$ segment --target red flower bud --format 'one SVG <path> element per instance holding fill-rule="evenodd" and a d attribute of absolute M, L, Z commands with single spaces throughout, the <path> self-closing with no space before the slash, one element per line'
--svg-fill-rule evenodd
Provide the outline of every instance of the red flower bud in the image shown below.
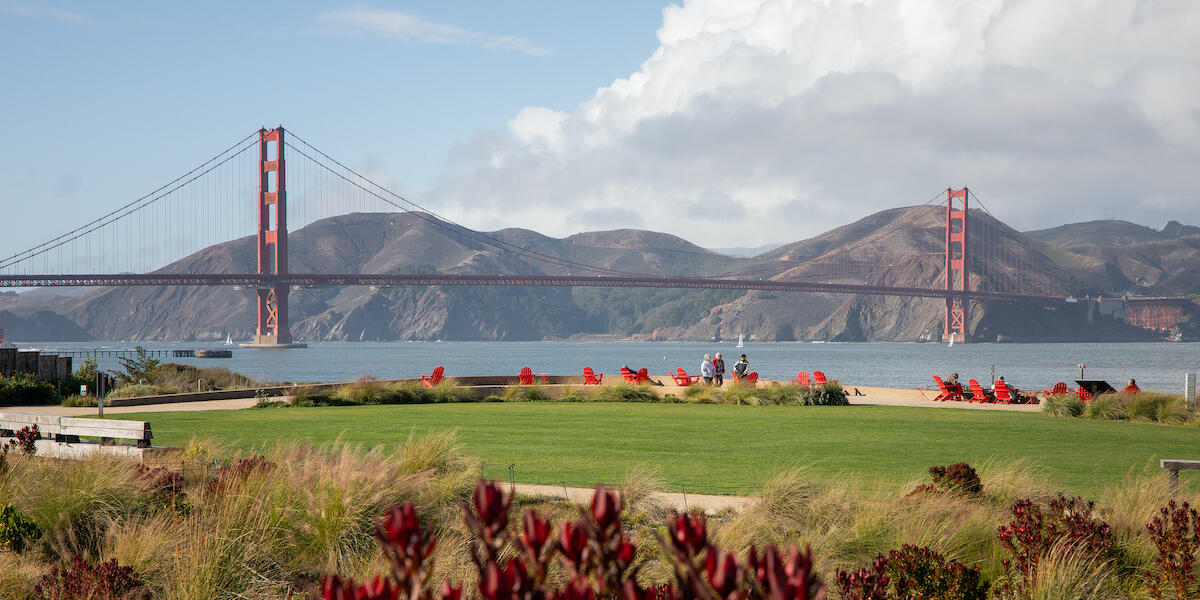
<path fill-rule="evenodd" d="M 499 484 L 494 482 L 486 482 L 480 477 L 473 493 L 475 515 L 483 525 L 485 538 L 490 542 L 507 526 L 509 509 L 513 498 L 504 494 Z"/>
<path fill-rule="evenodd" d="M 591 504 L 591 513 L 593 518 L 602 530 L 619 527 L 619 520 L 623 505 L 620 495 L 615 492 L 605 490 L 603 486 L 598 484 L 595 490 Z"/>
<path fill-rule="evenodd" d="M 676 515 L 673 521 L 667 523 L 671 542 L 679 550 L 685 552 L 689 551 L 694 554 L 698 554 L 707 544 L 706 519 L 703 515 Z"/>
<path fill-rule="evenodd" d="M 573 523 L 563 523 L 559 538 L 559 549 L 564 559 L 572 565 L 578 565 L 584 562 L 585 554 L 588 543 L 587 534 L 585 529 Z"/>
<path fill-rule="evenodd" d="M 743 572 L 734 555 L 714 546 L 709 546 L 706 553 L 705 568 L 709 582 L 721 597 L 728 597 L 739 590 L 741 584 Z"/>
<path fill-rule="evenodd" d="M 357 600 L 398 600 L 399 594 L 399 589 L 390 578 L 385 578 L 381 576 L 376 576 L 370 583 L 361 585 L 357 591 Z"/>
<path fill-rule="evenodd" d="M 502 569 L 494 562 L 489 562 L 486 566 L 482 580 L 479 583 L 479 592 L 481 597 L 487 600 L 508 600 L 513 597 L 512 590 L 512 582 L 508 579 L 506 571 Z"/>
<path fill-rule="evenodd" d="M 462 594 L 462 588 L 461 584 L 458 586 L 451 586 L 448 580 L 444 581 L 440 589 L 440 600 L 461 600 Z"/>
<path fill-rule="evenodd" d="M 536 555 L 539 554 L 548 541 L 551 530 L 551 525 L 549 521 L 540 517 L 536 512 L 531 510 L 526 513 L 524 520 L 524 531 L 520 536 L 521 543 Z"/>
<path fill-rule="evenodd" d="M 620 537 L 620 542 L 617 548 L 616 556 L 619 563 L 623 566 L 631 564 L 636 557 L 637 549 L 635 545 L 630 541 L 628 537 L 622 534 Z"/>
<path fill-rule="evenodd" d="M 436 544 L 436 539 L 432 534 L 422 527 L 412 503 L 406 501 L 403 505 L 390 507 L 376 530 L 376 534 L 386 550 L 397 555 L 411 570 L 419 567 L 432 552 Z"/>

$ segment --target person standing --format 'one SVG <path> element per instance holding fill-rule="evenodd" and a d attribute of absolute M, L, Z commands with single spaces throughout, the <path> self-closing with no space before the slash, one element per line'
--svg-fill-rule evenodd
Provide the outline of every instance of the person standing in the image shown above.
<path fill-rule="evenodd" d="M 747 375 L 749 371 L 749 367 L 747 357 L 747 355 L 742 354 L 737 362 L 732 366 L 732 373 L 737 380 L 744 379 Z"/>
<path fill-rule="evenodd" d="M 706 354 L 703 361 L 700 369 L 700 373 L 705 385 L 710 385 L 713 383 L 714 369 L 712 355 Z"/>
<path fill-rule="evenodd" d="M 717 352 L 713 361 L 714 373 L 714 383 L 717 387 L 721 387 L 723 384 L 723 376 L 725 372 L 725 364 L 722 358 L 722 353 Z"/>

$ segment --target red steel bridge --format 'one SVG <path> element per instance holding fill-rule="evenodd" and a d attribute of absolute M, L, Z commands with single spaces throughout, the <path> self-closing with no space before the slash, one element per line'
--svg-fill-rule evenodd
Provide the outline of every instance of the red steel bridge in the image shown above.
<path fill-rule="evenodd" d="M 943 270 L 942 285 L 915 287 L 869 284 L 865 271 L 889 266 L 842 258 L 848 248 L 837 247 L 800 263 L 784 260 L 750 271 L 677 276 L 659 276 L 585 264 L 490 234 L 464 228 L 409 200 L 344 165 L 282 127 L 259 130 L 157 190 L 41 244 L 0 260 L 0 287 L 85 286 L 241 286 L 257 293 L 256 345 L 284 345 L 293 342 L 289 330 L 288 291 L 320 286 L 569 286 L 688 288 L 879 295 L 939 299 L 945 306 L 944 336 L 967 340 L 971 301 L 1004 301 L 1056 307 L 1072 301 L 1036 261 L 1010 244 L 1013 232 L 997 220 L 969 218 L 968 203 L 976 197 L 966 188 L 945 190 L 901 218 L 935 214 L 945 227 L 944 244 L 936 261 Z M 288 219 L 303 225 L 331 216 L 353 212 L 394 213 L 403 211 L 497 256 L 493 273 L 464 273 L 449 269 L 428 273 L 297 273 L 289 270 Z M 180 271 L 171 264 L 208 246 L 248 235 L 256 236 L 257 264 L 241 273 Z M 989 289 L 971 285 L 972 273 L 982 273 Z M 811 267 L 807 276 L 794 275 L 804 263 Z M 871 242 L 869 235 L 853 244 Z"/>

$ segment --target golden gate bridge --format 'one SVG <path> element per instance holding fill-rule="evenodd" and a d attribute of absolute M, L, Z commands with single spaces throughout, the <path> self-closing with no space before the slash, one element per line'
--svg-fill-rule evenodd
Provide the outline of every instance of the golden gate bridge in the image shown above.
<path fill-rule="evenodd" d="M 323 286 L 558 286 L 684 288 L 875 295 L 940 299 L 944 304 L 944 336 L 967 340 L 971 301 L 998 301 L 1057 307 L 1073 301 L 1045 266 L 1009 243 L 1014 232 L 995 219 L 974 219 L 968 203 L 977 199 L 968 188 L 946 189 L 900 219 L 935 213 L 945 220 L 941 286 L 915 287 L 861 283 L 865 272 L 888 269 L 888 265 L 845 257 L 846 252 L 873 241 L 883 230 L 800 261 L 781 260 L 759 269 L 678 276 L 647 274 L 587 264 L 487 233 L 471 230 L 444 218 L 353 170 L 281 126 L 261 129 L 156 190 L 54 238 L 0 260 L 0 287 L 153 286 L 237 286 L 255 290 L 257 302 L 256 346 L 292 345 L 289 327 L 289 290 Z M 289 270 L 288 219 L 305 225 L 332 215 L 366 211 L 405 212 L 493 257 L 486 273 L 449 269 L 423 269 L 432 272 L 299 273 Z M 233 272 L 177 272 L 174 261 L 215 244 L 243 237 L 252 223 L 257 264 L 214 268 Z M 985 285 L 971 286 L 973 272 Z M 856 281 L 832 281 L 852 276 Z"/>

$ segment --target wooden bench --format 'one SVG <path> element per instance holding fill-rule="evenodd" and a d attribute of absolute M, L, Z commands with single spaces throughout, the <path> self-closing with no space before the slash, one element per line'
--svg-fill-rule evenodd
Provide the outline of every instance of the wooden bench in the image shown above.
<path fill-rule="evenodd" d="M 134 440 L 138 448 L 147 448 L 151 446 L 152 432 L 149 422 L 120 420 L 67 417 L 28 413 L 7 412 L 0 414 L 0 437 L 12 437 L 16 431 L 28 426 L 37 425 L 42 437 L 65 443 L 78 443 L 81 437 L 99 437 L 102 445 L 112 445 L 116 439 L 125 439 Z"/>
<path fill-rule="evenodd" d="M 1200 460 L 1185 460 L 1163 459 L 1159 461 L 1161 468 L 1170 470 L 1170 479 L 1171 489 L 1173 492 L 1178 489 L 1179 473 L 1180 470 L 1200 470 Z"/>

